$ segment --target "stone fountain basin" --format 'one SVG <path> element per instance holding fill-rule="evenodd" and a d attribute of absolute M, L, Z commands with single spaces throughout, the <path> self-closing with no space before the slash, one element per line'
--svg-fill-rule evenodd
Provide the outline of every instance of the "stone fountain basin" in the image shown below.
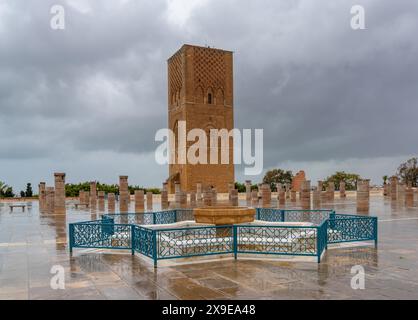
<path fill-rule="evenodd" d="M 213 207 L 207 207 L 195 208 L 193 212 L 196 223 L 201 223 L 219 225 L 230 225 L 244 223 L 253 222 L 255 217 L 256 209 L 247 207 L 225 206 L 217 206 Z"/>

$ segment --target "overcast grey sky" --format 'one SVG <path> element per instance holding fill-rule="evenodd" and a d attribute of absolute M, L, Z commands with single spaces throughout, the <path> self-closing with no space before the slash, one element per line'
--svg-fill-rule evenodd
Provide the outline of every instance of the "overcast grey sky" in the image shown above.
<path fill-rule="evenodd" d="M 311 180 L 315 181 L 340 170 L 356 172 L 380 184 L 382 175 L 394 173 L 399 163 L 418 153 L 418 133 L 416 127 L 418 116 L 418 0 L 320 0 L 265 0 L 253 1 L 233 0 L 191 1 L 83 0 L 54 1 L 0 0 L 0 179 L 13 186 L 17 193 L 27 182 L 52 181 L 54 171 L 67 172 L 67 183 L 97 179 L 102 182 L 117 183 L 119 174 L 128 174 L 130 184 L 160 186 L 169 169 L 154 162 L 154 151 L 158 144 L 154 140 L 155 131 L 167 125 L 167 73 L 166 60 L 184 43 L 207 45 L 234 51 L 235 123 L 236 128 L 264 128 L 264 169 L 279 167 L 296 171 L 304 169 Z M 50 7 L 59 3 L 65 7 L 66 30 L 51 30 L 50 25 Z M 366 12 L 366 30 L 352 30 L 350 8 L 355 4 L 363 5 Z M 237 180 L 244 180 L 242 167 L 236 169 Z"/>

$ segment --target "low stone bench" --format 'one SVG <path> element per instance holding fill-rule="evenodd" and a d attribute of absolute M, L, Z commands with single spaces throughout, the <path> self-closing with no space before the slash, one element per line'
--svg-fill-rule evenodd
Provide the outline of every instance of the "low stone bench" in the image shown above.
<path fill-rule="evenodd" d="M 88 204 L 80 203 L 75 203 L 74 206 L 75 204 L 75 209 L 77 209 L 81 206 L 85 206 L 87 208 L 90 206 Z"/>
<path fill-rule="evenodd" d="M 12 204 L 10 205 L 9 206 L 9 207 L 12 213 L 13 211 L 13 209 L 16 208 L 21 208 L 24 213 L 27 205 L 23 204 Z"/>

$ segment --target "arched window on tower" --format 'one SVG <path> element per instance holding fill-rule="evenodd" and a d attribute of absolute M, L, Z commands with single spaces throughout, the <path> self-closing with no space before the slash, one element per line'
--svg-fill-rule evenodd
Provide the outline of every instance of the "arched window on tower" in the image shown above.
<path fill-rule="evenodd" d="M 216 95 L 216 102 L 214 102 L 218 105 L 224 105 L 224 95 L 222 90 L 220 89 L 218 89 Z"/>
<path fill-rule="evenodd" d="M 214 97 L 212 88 L 210 88 L 207 90 L 206 103 L 209 104 L 213 104 L 214 102 Z"/>
<path fill-rule="evenodd" d="M 195 102 L 198 103 L 204 103 L 204 91 L 202 87 L 198 86 L 195 91 Z"/>

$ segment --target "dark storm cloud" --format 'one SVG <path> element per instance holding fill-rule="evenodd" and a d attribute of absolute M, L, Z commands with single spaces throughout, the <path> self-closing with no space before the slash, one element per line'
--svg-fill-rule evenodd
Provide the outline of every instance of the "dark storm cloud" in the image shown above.
<path fill-rule="evenodd" d="M 213 46 L 234 51 L 235 99 L 235 126 L 239 128 L 264 128 L 264 166 L 269 167 L 281 162 L 338 161 L 349 158 L 368 159 L 414 154 L 418 148 L 416 128 L 418 91 L 418 43 L 415 36 L 418 25 L 418 2 L 414 0 L 392 1 L 275 1 L 203 1 L 199 4 L 183 1 L 178 5 L 171 1 L 20 1 L 0 2 L 0 159 L 27 159 L 28 163 L 36 158 L 53 158 L 57 153 L 75 161 L 83 153 L 102 151 L 118 154 L 146 154 L 155 151 L 154 133 L 157 129 L 166 126 L 167 98 L 166 59 L 184 43 Z M 50 6 L 61 3 L 66 9 L 66 30 L 56 32 L 50 28 Z M 365 5 L 367 30 L 354 31 L 350 27 L 350 7 L 355 4 Z"/>

